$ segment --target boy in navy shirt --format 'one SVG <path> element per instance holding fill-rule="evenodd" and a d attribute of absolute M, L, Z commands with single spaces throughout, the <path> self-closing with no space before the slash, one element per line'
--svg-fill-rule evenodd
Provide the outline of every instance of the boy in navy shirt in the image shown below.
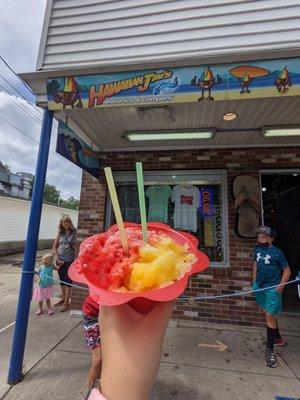
<path fill-rule="evenodd" d="M 257 245 L 254 250 L 253 281 L 253 290 L 257 289 L 277 285 L 288 282 L 291 272 L 286 259 L 282 251 L 276 247 L 272 245 L 274 238 L 273 230 L 269 227 L 265 226 L 261 226 L 258 230 L 257 235 Z M 255 293 L 255 297 L 258 304 L 264 310 L 267 324 L 267 341 L 265 357 L 265 362 L 268 367 L 275 368 L 277 365 L 277 360 L 273 350 L 276 340 L 278 345 L 284 344 L 278 329 L 277 318 L 281 311 L 282 307 L 282 292 L 285 286 L 277 286 L 276 288 L 258 292 Z"/>

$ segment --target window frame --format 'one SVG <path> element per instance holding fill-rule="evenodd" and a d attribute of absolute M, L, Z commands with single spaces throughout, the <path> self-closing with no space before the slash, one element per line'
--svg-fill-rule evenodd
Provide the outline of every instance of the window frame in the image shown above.
<path fill-rule="evenodd" d="M 147 185 L 162 183 L 172 185 L 187 182 L 190 184 L 200 184 L 204 181 L 208 181 L 208 183 L 213 183 L 210 181 L 219 181 L 221 184 L 221 195 L 222 199 L 221 203 L 222 221 L 223 250 L 224 256 L 222 262 L 210 261 L 210 267 L 229 267 L 229 255 L 228 232 L 228 210 L 227 187 L 227 171 L 222 169 L 219 170 L 166 170 L 160 171 L 156 170 L 152 171 L 144 171 L 144 184 Z M 136 184 L 136 175 L 135 171 L 117 171 L 113 172 L 115 184 Z M 109 228 L 111 215 L 113 211 L 109 194 L 107 191 L 104 225 L 105 230 Z"/>

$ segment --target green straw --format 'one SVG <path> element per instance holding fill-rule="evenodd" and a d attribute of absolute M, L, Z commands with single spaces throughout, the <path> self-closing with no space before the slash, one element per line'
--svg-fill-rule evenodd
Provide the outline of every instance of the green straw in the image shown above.
<path fill-rule="evenodd" d="M 113 207 L 116 219 L 116 220 L 119 230 L 120 239 L 125 253 L 128 254 L 128 243 L 125 231 L 125 229 L 122 216 L 118 199 L 117 195 L 113 178 L 112 171 L 110 167 L 105 167 L 104 170 L 107 182 L 111 200 Z"/>
<path fill-rule="evenodd" d="M 137 179 L 138 187 L 139 203 L 140 209 L 140 213 L 142 229 L 143 240 L 146 242 L 148 241 L 147 232 L 147 224 L 146 213 L 145 198 L 144 187 L 143 172 L 142 163 L 137 161 L 136 166 Z"/>

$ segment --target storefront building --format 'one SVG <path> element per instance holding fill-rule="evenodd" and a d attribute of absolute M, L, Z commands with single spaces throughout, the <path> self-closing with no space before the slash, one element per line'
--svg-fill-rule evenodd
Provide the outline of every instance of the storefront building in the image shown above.
<path fill-rule="evenodd" d="M 200 249 L 209 256 L 210 266 L 205 272 L 192 277 L 186 292 L 190 297 L 224 295 L 251 288 L 253 263 L 252 254 L 257 226 L 262 223 L 272 225 L 276 230 L 277 244 L 286 254 L 293 272 L 296 276 L 300 238 L 300 129 L 300 58 L 299 3 L 290 0 L 283 4 L 275 0 L 253 1 L 146 1 L 142 3 L 135 0 L 103 1 L 48 1 L 37 69 L 35 73 L 21 74 L 37 94 L 38 105 L 53 109 L 65 135 L 65 151 L 72 161 L 84 169 L 81 193 L 78 232 L 80 240 L 106 229 L 115 222 L 102 170 L 106 166 L 112 167 L 124 220 L 139 223 L 139 212 L 134 168 L 137 161 L 143 162 L 148 218 L 191 233 L 198 238 Z M 195 302 L 176 303 L 174 318 L 195 321 L 260 326 L 265 322 L 251 295 Z M 296 312 L 296 288 L 291 286 L 284 293 L 284 307 L 286 312 Z M 72 140 L 66 140 L 68 128 L 84 143 L 93 143 L 91 154 L 80 152 Z M 75 289 L 71 304 L 79 309 L 86 291 Z M 94 158 L 100 154 L 100 175 L 95 163 L 88 162 L 84 155 Z"/>

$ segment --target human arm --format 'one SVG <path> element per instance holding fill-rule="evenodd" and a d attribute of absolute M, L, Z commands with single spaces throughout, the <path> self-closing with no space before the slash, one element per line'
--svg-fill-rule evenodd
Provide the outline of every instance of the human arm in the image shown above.
<path fill-rule="evenodd" d="M 278 259 L 278 264 L 283 270 L 283 271 L 280 283 L 281 284 L 288 282 L 290 278 L 291 272 L 288 262 L 283 252 L 280 249 Z M 285 285 L 284 285 L 276 287 L 276 290 L 282 293 L 283 289 L 284 289 Z"/>
<path fill-rule="evenodd" d="M 101 372 L 102 361 L 101 352 L 101 348 L 100 346 L 91 350 L 91 365 L 88 374 L 87 381 L 87 385 L 90 390 L 93 388 L 93 384 L 95 380 L 99 379 Z"/>
<path fill-rule="evenodd" d="M 52 266 L 53 270 L 58 271 L 59 271 L 62 265 L 55 265 L 53 264 Z"/>
<path fill-rule="evenodd" d="M 289 266 L 286 266 L 283 271 L 282 277 L 280 283 L 281 284 L 288 282 L 290 278 L 291 274 L 291 270 Z M 285 285 L 281 285 L 276 288 L 276 290 L 282 293 L 282 292 L 285 287 Z"/>
<path fill-rule="evenodd" d="M 54 241 L 53 248 L 54 256 L 56 261 L 59 268 L 63 265 L 63 261 L 61 260 L 60 259 L 58 254 L 58 250 L 59 244 L 60 234 L 58 233 Z"/>
<path fill-rule="evenodd" d="M 39 266 L 37 270 L 34 272 L 36 277 L 35 283 L 37 284 L 35 285 L 39 285 L 40 283 L 40 277 L 42 266 Z"/>
<path fill-rule="evenodd" d="M 101 389 L 104 396 L 109 400 L 147 400 L 158 372 L 162 351 L 163 340 L 168 323 L 172 313 L 173 306 L 173 302 L 158 302 L 150 312 L 146 315 L 136 312 L 127 304 L 111 307 L 101 307 L 100 312 L 101 341 L 102 345 L 102 356 Z"/>

